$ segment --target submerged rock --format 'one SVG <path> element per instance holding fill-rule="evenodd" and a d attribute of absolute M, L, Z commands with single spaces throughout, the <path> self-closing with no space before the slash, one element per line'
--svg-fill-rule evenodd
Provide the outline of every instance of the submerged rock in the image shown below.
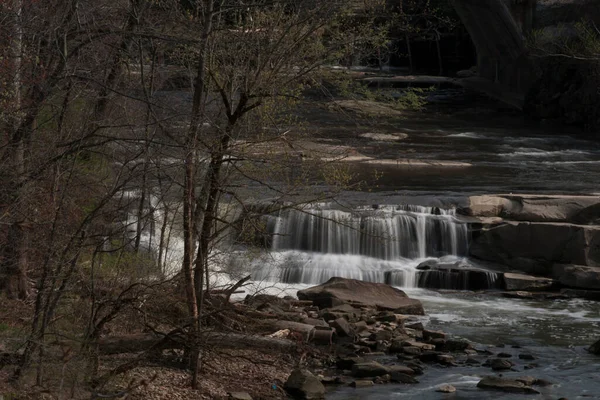
<path fill-rule="evenodd" d="M 316 305 L 320 307 L 328 307 L 345 303 L 350 303 L 388 310 L 392 310 L 401 314 L 424 315 L 424 310 L 420 301 L 415 299 L 410 298 L 402 291 L 386 284 L 366 282 L 357 280 L 334 277 L 323 284 L 303 290 L 298 291 L 297 295 L 300 300 L 311 300 Z"/>
<path fill-rule="evenodd" d="M 387 368 L 389 372 L 392 376 L 397 373 L 400 373 L 408 375 L 413 375 L 416 373 L 413 369 L 406 366 L 400 365 L 393 365 L 395 366 L 391 366 L 387 367 Z"/>
<path fill-rule="evenodd" d="M 412 376 L 401 372 L 393 372 L 389 375 L 391 376 L 391 381 L 396 383 L 411 384 L 415 384 L 420 382 Z"/>
<path fill-rule="evenodd" d="M 284 389 L 293 399 L 312 400 L 324 399 L 325 392 L 325 388 L 324 386 L 317 377 L 307 370 L 301 369 L 295 369 L 288 378 L 284 385 Z"/>
<path fill-rule="evenodd" d="M 510 361 L 503 359 L 498 358 L 490 361 L 490 365 L 492 369 L 496 371 L 503 370 L 507 370 L 511 369 L 513 365 Z"/>
<path fill-rule="evenodd" d="M 519 354 L 518 358 L 524 360 L 533 360 L 536 358 L 533 355 L 525 353 L 520 353 L 522 354 Z"/>
<path fill-rule="evenodd" d="M 555 283 L 552 279 L 548 278 L 531 276 L 530 275 L 511 273 L 505 273 L 504 275 L 505 289 L 509 291 L 534 291 L 538 290 L 541 291 L 548 290 L 552 289 Z"/>
<path fill-rule="evenodd" d="M 543 386 L 548 386 L 552 385 L 552 383 L 543 379 L 541 379 L 529 376 L 523 376 L 515 379 L 515 380 L 523 383 L 528 386 L 534 386 L 532 385 Z"/>
<path fill-rule="evenodd" d="M 469 350 L 473 348 L 470 342 L 462 340 L 454 339 L 450 339 L 452 340 L 447 340 L 442 344 L 438 347 L 436 345 L 436 349 L 440 351 L 455 352 L 463 352 Z"/>
<path fill-rule="evenodd" d="M 477 385 L 478 388 L 489 390 L 494 390 L 508 392 L 512 393 L 535 394 L 539 394 L 539 392 L 531 387 L 524 384 L 524 383 L 517 380 L 490 376 L 482 379 Z"/>
<path fill-rule="evenodd" d="M 474 358 L 470 357 L 466 359 L 465 363 L 469 365 L 477 365 L 481 364 L 481 362 Z"/>
<path fill-rule="evenodd" d="M 592 353 L 593 354 L 600 355 L 600 340 L 597 341 L 588 348 L 588 351 Z"/>
<path fill-rule="evenodd" d="M 476 267 L 462 260 L 461 261 L 445 262 L 441 259 L 439 260 L 426 260 L 416 267 L 419 271 L 417 274 L 418 287 L 437 289 L 468 290 L 475 290 L 498 289 L 503 288 L 502 274 L 497 272 Z"/>

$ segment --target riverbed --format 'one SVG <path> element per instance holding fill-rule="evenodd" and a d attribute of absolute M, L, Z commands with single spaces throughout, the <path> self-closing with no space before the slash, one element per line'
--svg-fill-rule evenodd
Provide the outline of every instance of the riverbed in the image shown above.
<path fill-rule="evenodd" d="M 600 329 L 600 308 L 597 303 L 583 300 L 571 300 L 541 301 L 506 299 L 491 294 L 455 293 L 440 293 L 419 289 L 409 290 L 408 295 L 422 300 L 427 314 L 423 323 L 430 329 L 440 329 L 455 337 L 463 338 L 473 342 L 478 350 L 486 349 L 495 354 L 502 352 L 512 354 L 510 360 L 516 364 L 516 371 L 502 372 L 504 377 L 532 376 L 552 382 L 552 386 L 535 388 L 542 393 L 537 396 L 480 390 L 476 386 L 483 375 L 498 375 L 488 367 L 478 366 L 460 366 L 451 368 L 428 366 L 416 385 L 379 386 L 359 390 L 348 388 L 339 389 L 329 394 L 327 399 L 387 399 L 391 398 L 414 399 L 511 399 L 533 398 L 556 399 L 563 397 L 571 399 L 600 399 L 600 360 L 586 351 L 585 347 L 597 340 Z M 458 391 L 454 394 L 445 394 L 434 392 L 441 384 L 452 384 Z M 532 355 L 536 360 L 527 361 L 518 359 L 519 354 Z M 488 356 L 480 355 L 475 357 L 483 362 Z"/>

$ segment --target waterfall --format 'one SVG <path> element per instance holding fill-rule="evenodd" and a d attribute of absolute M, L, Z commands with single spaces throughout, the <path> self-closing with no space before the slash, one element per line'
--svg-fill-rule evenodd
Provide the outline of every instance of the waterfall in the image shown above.
<path fill-rule="evenodd" d="M 421 271 L 416 268 L 425 260 L 444 258 L 456 261 L 461 260 L 467 253 L 469 242 L 468 224 L 457 217 L 454 210 L 410 205 L 361 207 L 349 210 L 335 208 L 325 204 L 306 206 L 302 209 L 284 210 L 275 215 L 267 215 L 265 224 L 270 247 L 269 256 L 252 262 L 254 280 L 286 283 L 319 284 L 335 276 L 389 284 L 402 287 L 424 287 L 454 289 L 477 289 L 494 288 L 498 286 L 497 274 L 471 270 L 457 271 Z"/>
<path fill-rule="evenodd" d="M 467 225 L 458 221 L 453 210 L 444 210 L 428 207 L 404 206 L 402 207 L 379 207 L 375 210 L 361 209 L 350 211 L 317 208 L 304 210 L 287 210 L 272 218 L 276 219 L 275 223 L 268 223 L 266 227 L 273 227 L 269 234 L 273 236 L 271 249 L 274 251 L 293 250 L 331 254 L 346 254 L 361 255 L 384 260 L 396 260 L 400 258 L 414 259 L 447 255 L 465 255 L 468 245 L 468 232 Z"/>

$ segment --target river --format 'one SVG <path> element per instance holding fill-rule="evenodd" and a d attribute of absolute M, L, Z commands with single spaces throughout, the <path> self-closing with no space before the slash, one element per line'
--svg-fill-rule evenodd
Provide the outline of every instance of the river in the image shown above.
<path fill-rule="evenodd" d="M 441 258 L 448 262 L 474 263 L 466 257 L 469 239 L 468 225 L 454 212 L 454 208 L 463 204 L 469 194 L 496 193 L 600 194 L 600 144 L 570 135 L 558 127 L 528 123 L 508 112 L 506 118 L 492 113 L 489 118 L 435 117 L 412 121 L 399 127 L 393 124 L 379 130 L 390 133 L 400 132 L 408 135 L 405 139 L 391 142 L 355 139 L 353 146 L 362 154 L 381 160 L 396 159 L 402 157 L 416 161 L 450 161 L 470 164 L 463 167 L 439 167 L 409 168 L 391 163 L 357 164 L 354 170 L 365 179 L 373 175 L 371 168 L 383 173 L 368 192 L 347 192 L 340 198 L 345 208 L 325 204 L 313 205 L 301 214 L 273 216 L 271 222 L 271 232 L 274 236 L 269 257 L 255 264 L 254 277 L 273 292 L 294 294 L 295 290 L 323 282 L 333 275 L 394 284 L 423 302 L 427 315 L 421 320 L 427 326 L 473 342 L 479 350 L 510 353 L 516 370 L 507 372 L 503 376 L 532 376 L 553 382 L 552 386 L 537 388 L 542 394 L 531 398 L 600 399 L 600 359 L 588 353 L 584 348 L 600 338 L 600 303 L 582 300 L 533 300 L 504 298 L 494 291 L 484 292 L 445 290 L 435 291 L 417 287 L 426 284 L 415 267 L 424 260 Z M 522 399 L 524 395 L 485 391 L 475 387 L 483 375 L 495 375 L 488 366 L 462 366 L 449 368 L 428 366 L 417 385 L 386 385 L 360 389 L 340 388 L 329 392 L 327 399 Z M 450 384 L 458 388 L 455 394 L 436 393 L 435 388 L 442 384 Z M 390 282 L 388 271 L 395 271 L 404 278 Z M 520 360 L 518 354 L 531 354 L 535 361 Z M 348 143 L 347 134 L 333 135 L 342 143 Z M 448 289 L 456 289 L 457 282 L 448 282 Z M 483 362 L 488 356 L 481 355 L 476 357 Z M 332 143 L 329 133 L 326 142 Z"/>
<path fill-rule="evenodd" d="M 429 112 L 381 122 L 360 123 L 311 109 L 304 110 L 313 117 L 311 142 L 316 145 L 349 147 L 362 157 L 360 162 L 347 162 L 357 179 L 368 183 L 365 191 L 345 191 L 332 203 L 307 204 L 303 209 L 266 216 L 263 221 L 268 230 L 268 239 L 255 248 L 236 244 L 228 257 L 218 259 L 235 278 L 251 272 L 254 280 L 247 290 L 294 295 L 298 289 L 321 283 L 334 276 L 393 284 L 423 302 L 427 315 L 421 319 L 424 325 L 473 342 L 479 350 L 487 349 L 493 353 L 508 352 L 517 367 L 504 376 L 530 375 L 553 382 L 552 386 L 539 388 L 544 399 L 600 398 L 600 359 L 587 353 L 584 348 L 600 338 L 600 303 L 581 300 L 533 300 L 504 298 L 495 290 L 495 272 L 468 258 L 470 225 L 455 209 L 465 204 L 469 195 L 489 193 L 585 194 L 600 195 L 600 143 L 582 139 L 559 127 L 524 121 L 520 114 L 479 104 L 477 97 L 460 110 L 450 113 L 432 106 Z M 524 396 L 476 389 L 480 376 L 493 374 L 489 367 L 460 365 L 452 368 L 429 366 L 417 385 L 385 385 L 362 389 L 340 388 L 328 392 L 327 399 L 489 399 L 520 399 Z M 443 279 L 416 267 L 427 261 L 449 263 L 466 270 L 455 279 Z M 172 237 L 175 269 L 180 263 L 180 239 Z M 451 395 L 434 392 L 439 384 L 452 384 L 458 391 Z M 519 360 L 520 353 L 533 354 L 534 361 Z M 484 361 L 488 357 L 480 354 L 477 359 Z"/>

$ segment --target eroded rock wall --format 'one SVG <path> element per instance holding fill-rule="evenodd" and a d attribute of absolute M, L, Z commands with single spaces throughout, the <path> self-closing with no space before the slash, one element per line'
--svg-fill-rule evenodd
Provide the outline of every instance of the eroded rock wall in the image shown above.
<path fill-rule="evenodd" d="M 600 276 L 600 196 L 550 196 L 528 195 L 489 195 L 470 197 L 468 206 L 460 210 L 462 214 L 477 218 L 479 222 L 474 224 L 474 238 L 469 251 L 472 257 L 499 265 L 506 271 L 515 271 L 556 278 L 565 286 L 580 288 L 597 289 L 587 285 L 585 276 Z"/>

